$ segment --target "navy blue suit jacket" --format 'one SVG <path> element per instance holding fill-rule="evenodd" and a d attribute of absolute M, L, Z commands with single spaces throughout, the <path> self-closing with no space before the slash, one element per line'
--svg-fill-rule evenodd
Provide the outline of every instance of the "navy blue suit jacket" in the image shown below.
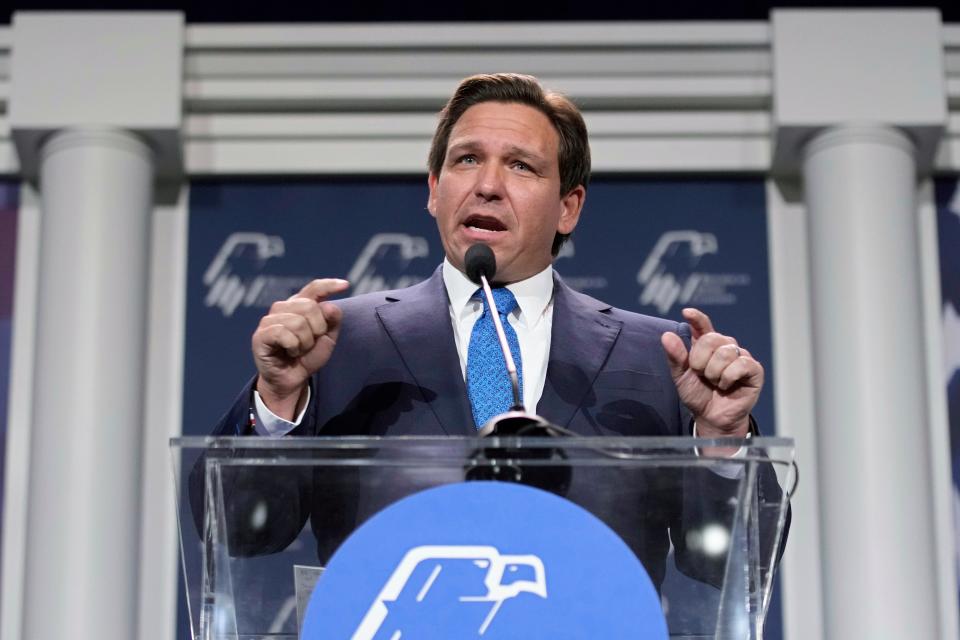
<path fill-rule="evenodd" d="M 364 295 L 337 302 L 343 310 L 342 330 L 330 362 L 313 377 L 311 400 L 303 421 L 291 435 L 470 435 L 476 433 L 455 342 L 440 268 L 426 281 L 406 289 Z M 661 333 L 674 330 L 689 344 L 689 325 L 619 310 L 569 288 L 555 274 L 552 334 L 545 387 L 535 412 L 553 423 L 584 435 L 676 436 L 691 434 L 690 417 L 678 398 L 660 341 Z M 218 426 L 217 435 L 243 435 L 247 429 L 251 389 L 247 388 Z"/>
<path fill-rule="evenodd" d="M 291 435 L 306 436 L 368 435 L 383 436 L 471 435 L 476 432 L 455 343 L 445 287 L 439 269 L 427 281 L 405 289 L 363 295 L 337 302 L 344 311 L 341 332 L 330 362 L 311 379 L 312 395 L 303 420 Z M 678 397 L 659 338 L 666 331 L 675 331 L 689 344 L 689 325 L 619 310 L 571 289 L 555 275 L 552 334 L 545 387 L 535 412 L 550 421 L 582 435 L 672 436 L 691 435 L 692 419 Z M 564 495 L 602 518 L 632 547 L 658 586 L 662 580 L 671 538 L 681 570 L 717 585 L 724 567 L 686 548 L 685 528 L 730 517 L 729 501 L 738 483 L 705 471 L 621 470 L 616 492 L 598 492 L 598 486 L 611 487 L 609 475 L 600 484 L 588 469 L 577 469 Z M 380 477 L 343 475 L 342 469 L 335 474 L 316 469 L 311 477 L 277 478 L 275 470 L 262 477 L 249 474 L 230 489 L 233 496 L 249 496 L 249 500 L 232 499 L 238 522 L 244 521 L 245 502 L 272 505 L 268 528 L 238 534 L 231 542 L 233 554 L 267 553 L 284 548 L 311 518 L 322 562 L 361 521 L 392 501 L 430 485 L 435 478 L 419 483 L 395 470 L 379 470 Z M 247 435 L 252 388 L 248 385 L 215 430 L 215 435 Z M 202 476 L 195 472 L 193 495 L 202 496 Z M 194 500 L 195 517 L 202 522 L 202 500 Z"/>

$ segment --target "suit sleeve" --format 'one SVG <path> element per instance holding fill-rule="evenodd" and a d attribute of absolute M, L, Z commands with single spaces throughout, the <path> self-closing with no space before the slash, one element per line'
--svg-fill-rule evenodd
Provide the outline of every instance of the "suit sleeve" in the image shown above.
<path fill-rule="evenodd" d="M 228 535 L 228 551 L 233 556 L 248 556 L 272 553 L 286 548 L 298 535 L 310 514 L 312 499 L 312 486 L 309 466 L 268 464 L 279 455 L 267 449 L 250 450 L 242 449 L 213 449 L 201 455 L 190 471 L 188 491 L 193 519 L 199 535 L 203 538 L 207 497 L 205 490 L 208 461 L 213 457 L 238 459 L 252 456 L 267 462 L 263 465 L 221 465 L 219 469 Z M 212 436 L 234 436 L 257 437 L 250 422 L 253 380 L 243 389 L 231 407 L 218 423 L 213 432 Z M 312 426 L 313 411 L 307 410 L 303 421 L 290 435 L 301 435 Z"/>

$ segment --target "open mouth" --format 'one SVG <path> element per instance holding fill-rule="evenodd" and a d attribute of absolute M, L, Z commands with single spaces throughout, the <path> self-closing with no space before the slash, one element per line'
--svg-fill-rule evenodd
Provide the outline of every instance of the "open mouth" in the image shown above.
<path fill-rule="evenodd" d="M 468 217 L 463 223 L 464 226 L 471 230 L 488 233 L 493 233 L 506 231 L 507 227 L 496 218 L 489 216 L 475 214 Z"/>

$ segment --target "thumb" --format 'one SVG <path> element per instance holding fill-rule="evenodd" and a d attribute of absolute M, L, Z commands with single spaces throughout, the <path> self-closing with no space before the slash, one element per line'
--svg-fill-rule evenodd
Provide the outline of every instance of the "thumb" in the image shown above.
<path fill-rule="evenodd" d="M 670 332 L 664 332 L 661 337 L 661 343 L 664 349 L 673 379 L 675 380 L 685 373 L 689 367 L 688 360 L 688 352 L 682 339 L 676 333 Z"/>

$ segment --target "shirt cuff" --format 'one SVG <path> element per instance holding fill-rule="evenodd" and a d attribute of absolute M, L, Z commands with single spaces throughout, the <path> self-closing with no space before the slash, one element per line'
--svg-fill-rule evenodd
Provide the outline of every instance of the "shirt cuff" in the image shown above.
<path fill-rule="evenodd" d="M 311 399 L 311 390 L 308 384 L 306 401 L 302 410 L 293 422 L 281 418 L 272 412 L 263 401 L 258 391 L 254 390 L 254 405 L 256 416 L 254 428 L 258 435 L 269 437 L 280 437 L 288 434 L 301 423 Z"/>
<path fill-rule="evenodd" d="M 712 472 L 722 477 L 729 479 L 738 479 L 743 473 L 744 465 L 737 463 L 726 463 L 721 461 L 710 467 Z M 745 458 L 747 454 L 747 448 L 742 446 L 733 454 L 725 458 L 728 460 L 739 460 Z M 693 429 L 693 437 L 698 438 L 696 422 L 694 420 Z M 747 433 L 746 438 L 752 437 L 752 429 Z M 696 456 L 700 456 L 699 449 L 695 449 Z"/>

